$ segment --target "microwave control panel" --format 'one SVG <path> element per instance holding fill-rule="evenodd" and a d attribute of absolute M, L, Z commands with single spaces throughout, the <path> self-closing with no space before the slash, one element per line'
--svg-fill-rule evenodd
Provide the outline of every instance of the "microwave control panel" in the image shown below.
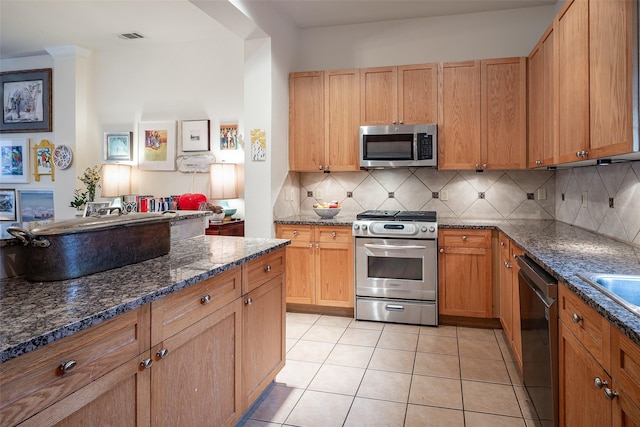
<path fill-rule="evenodd" d="M 417 150 L 418 160 L 428 160 L 433 159 L 433 136 L 429 134 L 423 133 L 418 133 L 417 136 L 418 139 L 417 144 Z"/>

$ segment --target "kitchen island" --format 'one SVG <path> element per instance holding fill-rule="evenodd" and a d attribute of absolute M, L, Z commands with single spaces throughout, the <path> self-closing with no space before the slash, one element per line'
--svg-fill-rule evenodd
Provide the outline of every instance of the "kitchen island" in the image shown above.
<path fill-rule="evenodd" d="M 172 242 L 170 254 L 146 261 L 71 280 L 52 282 L 28 282 L 22 278 L 4 279 L 0 284 L 0 424 L 11 425 L 25 419 L 36 425 L 48 425 L 67 418 L 80 423 L 88 417 L 115 415 L 113 406 L 128 405 L 120 416 L 134 418 L 137 423 L 158 425 L 173 420 L 194 420 L 206 413 L 197 410 L 214 401 L 214 410 L 206 416 L 218 425 L 233 425 L 284 365 L 284 249 L 288 240 L 211 236 L 197 236 Z M 184 388 L 187 383 L 195 388 L 188 387 L 176 394 L 176 387 Z M 180 411 L 175 405 L 186 404 Z M 125 420 L 116 417 L 116 424 Z M 245 378 L 244 371 L 253 374 Z"/>

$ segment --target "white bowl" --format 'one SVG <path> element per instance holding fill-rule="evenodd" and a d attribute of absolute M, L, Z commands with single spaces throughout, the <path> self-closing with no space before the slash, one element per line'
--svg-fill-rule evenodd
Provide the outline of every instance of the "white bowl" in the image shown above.
<path fill-rule="evenodd" d="M 208 219 L 211 221 L 221 221 L 223 220 L 225 216 L 225 212 L 217 213 L 212 212 Z"/>
<path fill-rule="evenodd" d="M 341 210 L 341 208 L 313 208 L 314 212 L 322 218 L 323 218 L 327 219 L 332 218 L 338 214 Z"/>

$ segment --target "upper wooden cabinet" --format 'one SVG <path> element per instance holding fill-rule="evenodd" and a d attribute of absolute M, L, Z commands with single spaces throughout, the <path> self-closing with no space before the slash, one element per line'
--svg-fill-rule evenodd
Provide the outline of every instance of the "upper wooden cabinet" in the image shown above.
<path fill-rule="evenodd" d="M 360 93 L 361 105 L 360 122 L 362 126 L 378 125 L 437 123 L 437 77 L 438 69 L 437 64 L 419 64 L 415 65 L 368 68 L 360 70 Z"/>
<path fill-rule="evenodd" d="M 336 171 L 359 170 L 358 151 L 359 123 L 359 70 L 349 70 L 323 71 L 291 73 L 289 77 L 289 161 L 291 170 L 300 171 Z"/>
<path fill-rule="evenodd" d="M 633 23 L 637 2 L 621 0 L 602 1 L 596 0 L 569 0 L 554 21 L 556 49 L 557 113 L 558 122 L 556 152 L 556 163 L 563 163 L 627 153 L 633 151 L 633 52 L 637 48 Z"/>
<path fill-rule="evenodd" d="M 526 97 L 526 57 L 508 58 L 450 63 L 441 63 L 438 104 L 439 112 L 439 169 L 521 169 L 526 167 L 526 122 L 527 118 Z"/>
<path fill-rule="evenodd" d="M 528 147 L 528 168 L 534 168 L 554 165 L 555 133 L 555 117 L 554 112 L 556 107 L 554 85 L 554 34 L 552 24 L 543 35 L 528 57 L 529 114 Z"/>

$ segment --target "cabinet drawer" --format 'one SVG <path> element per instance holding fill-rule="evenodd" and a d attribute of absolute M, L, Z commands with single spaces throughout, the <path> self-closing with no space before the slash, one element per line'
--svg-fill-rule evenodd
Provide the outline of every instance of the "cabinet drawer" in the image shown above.
<path fill-rule="evenodd" d="M 612 376 L 614 380 L 613 390 L 619 393 L 619 399 L 615 399 L 617 404 L 621 406 L 621 412 L 632 415 L 636 422 L 640 421 L 640 347 L 624 335 L 621 331 L 614 327 L 611 327 L 611 362 Z"/>
<path fill-rule="evenodd" d="M 150 347 L 149 334 L 149 304 L 118 316 L 99 325 L 94 326 L 29 353 L 0 364 L 0 426 L 14 425 L 51 405 L 115 369 L 138 355 Z M 65 370 L 61 367 L 66 364 L 70 366 Z"/>
<path fill-rule="evenodd" d="M 276 227 L 276 233 L 278 238 L 291 240 L 292 242 L 301 241 L 305 241 L 307 242 L 313 240 L 312 226 L 308 225 L 286 225 L 278 224 Z"/>
<path fill-rule="evenodd" d="M 466 247 L 489 248 L 491 247 L 491 231 L 487 230 L 441 230 L 439 237 L 439 246 L 450 247 Z"/>
<path fill-rule="evenodd" d="M 353 239 L 351 227 L 343 226 L 338 227 L 324 226 L 315 226 L 315 241 L 318 242 L 350 243 L 352 243 Z"/>
<path fill-rule="evenodd" d="M 576 295 L 563 285 L 559 286 L 558 310 L 559 318 L 565 325 L 579 340 L 605 370 L 610 373 L 610 354 L 609 350 L 610 336 L 610 326 L 607 320 L 590 307 Z"/>
<path fill-rule="evenodd" d="M 152 346 L 157 344 L 224 306 L 241 295 L 242 276 L 240 266 L 222 273 L 160 299 L 152 303 Z"/>
<path fill-rule="evenodd" d="M 243 287 L 243 295 L 253 290 L 280 274 L 285 273 L 285 249 L 283 248 L 252 261 L 245 266 L 247 277 L 246 284 L 246 288 Z"/>

